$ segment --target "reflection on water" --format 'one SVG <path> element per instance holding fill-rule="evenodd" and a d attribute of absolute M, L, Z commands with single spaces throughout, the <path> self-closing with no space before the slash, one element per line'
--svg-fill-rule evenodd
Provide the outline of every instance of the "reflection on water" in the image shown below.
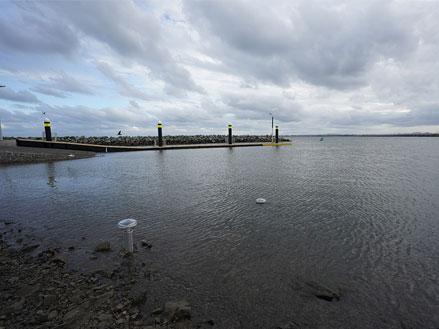
<path fill-rule="evenodd" d="M 46 164 L 47 168 L 48 181 L 47 185 L 48 185 L 53 189 L 57 188 L 56 187 L 56 183 L 57 183 L 54 176 L 55 174 L 54 163 L 52 162 L 50 162 Z"/>
<path fill-rule="evenodd" d="M 115 224 L 122 218 L 136 218 L 135 240 L 145 239 L 154 246 L 147 252 L 137 254 L 135 261 L 143 264 L 160 279 L 138 283 L 146 286 L 152 297 L 144 306 L 146 312 L 171 299 L 187 299 L 193 308 L 195 319 L 213 318 L 217 328 L 272 328 L 292 321 L 308 328 L 435 328 L 439 326 L 437 311 L 439 297 L 439 226 L 437 222 L 439 210 L 439 138 L 327 138 L 321 143 L 318 138 L 297 138 L 291 147 L 264 147 L 229 149 L 184 150 L 114 154 L 81 160 L 0 168 L 2 217 L 17 221 L 45 239 L 44 244 L 75 246 L 76 251 L 68 256 L 78 267 L 92 270 L 121 261 L 117 246 L 123 246 L 123 236 Z M 109 240 L 116 251 L 90 264 L 89 255 L 99 240 Z M 257 197 L 267 199 L 265 205 L 256 205 Z"/>

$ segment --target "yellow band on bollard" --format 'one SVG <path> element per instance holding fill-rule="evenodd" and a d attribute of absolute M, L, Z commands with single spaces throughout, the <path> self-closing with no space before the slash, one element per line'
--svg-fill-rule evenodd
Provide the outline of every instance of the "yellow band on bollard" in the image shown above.
<path fill-rule="evenodd" d="M 229 129 L 232 128 L 232 125 L 229 125 L 228 127 Z"/>
<path fill-rule="evenodd" d="M 158 124 L 158 128 L 162 128 L 162 125 L 160 124 Z"/>
<path fill-rule="evenodd" d="M 280 128 L 277 126 L 274 128 L 277 130 Z"/>
<path fill-rule="evenodd" d="M 50 123 L 45 122 L 44 125 L 44 127 L 50 127 Z"/>

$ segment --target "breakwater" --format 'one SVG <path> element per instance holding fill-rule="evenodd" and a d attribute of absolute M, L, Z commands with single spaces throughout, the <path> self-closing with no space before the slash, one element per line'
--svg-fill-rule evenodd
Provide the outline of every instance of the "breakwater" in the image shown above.
<path fill-rule="evenodd" d="M 72 136 L 65 136 L 61 137 L 57 137 L 56 142 L 64 142 L 99 145 L 120 146 L 153 146 L 157 137 L 155 136 L 126 136 L 114 137 L 102 136 L 98 137 Z M 205 144 L 225 143 L 227 136 L 225 135 L 179 135 L 177 136 L 164 136 L 164 138 L 166 145 L 182 145 Z M 254 142 L 261 143 L 266 143 L 271 142 L 271 135 L 265 135 L 260 136 L 254 135 L 238 135 L 233 137 L 235 143 L 250 143 Z M 41 140 L 41 137 L 29 137 L 29 139 L 36 140 Z M 289 141 L 289 140 L 280 136 L 279 141 Z"/>

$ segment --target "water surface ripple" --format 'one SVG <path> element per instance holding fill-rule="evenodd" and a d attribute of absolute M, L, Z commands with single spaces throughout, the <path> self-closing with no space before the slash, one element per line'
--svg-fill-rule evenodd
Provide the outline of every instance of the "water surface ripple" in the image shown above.
<path fill-rule="evenodd" d="M 147 240 L 154 245 L 150 253 L 137 255 L 160 275 L 160 280 L 141 282 L 156 298 L 147 302 L 144 311 L 149 312 L 156 305 L 172 299 L 186 298 L 194 308 L 194 320 L 213 319 L 218 328 L 273 328 L 292 321 L 306 328 L 439 328 L 439 173 L 439 138 L 334 138 L 320 142 L 318 138 L 296 138 L 292 147 L 263 147 L 232 149 L 183 150 L 113 154 L 69 162 L 0 167 L 0 183 L 1 217 L 19 222 L 30 232 L 44 238 L 44 244 L 76 245 L 78 252 L 70 256 L 80 268 L 91 268 L 88 255 L 98 240 L 109 240 L 115 247 L 122 243 L 121 233 L 114 226 L 119 219 L 130 217 L 138 219 L 135 238 Z M 340 301 L 325 302 L 302 288 L 308 282 L 315 282 L 341 293 Z M 262 206 L 255 203 L 257 197 L 264 197 L 268 202 Z M 120 261 L 116 252 L 108 256 L 114 262 Z"/>

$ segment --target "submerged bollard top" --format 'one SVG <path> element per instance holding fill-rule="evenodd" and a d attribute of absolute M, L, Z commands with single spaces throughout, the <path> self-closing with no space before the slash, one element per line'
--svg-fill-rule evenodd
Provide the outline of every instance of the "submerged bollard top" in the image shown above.
<path fill-rule="evenodd" d="M 133 228 L 134 227 L 137 225 L 137 220 L 129 218 L 130 219 L 124 219 L 118 222 L 117 227 L 121 229 Z"/>

